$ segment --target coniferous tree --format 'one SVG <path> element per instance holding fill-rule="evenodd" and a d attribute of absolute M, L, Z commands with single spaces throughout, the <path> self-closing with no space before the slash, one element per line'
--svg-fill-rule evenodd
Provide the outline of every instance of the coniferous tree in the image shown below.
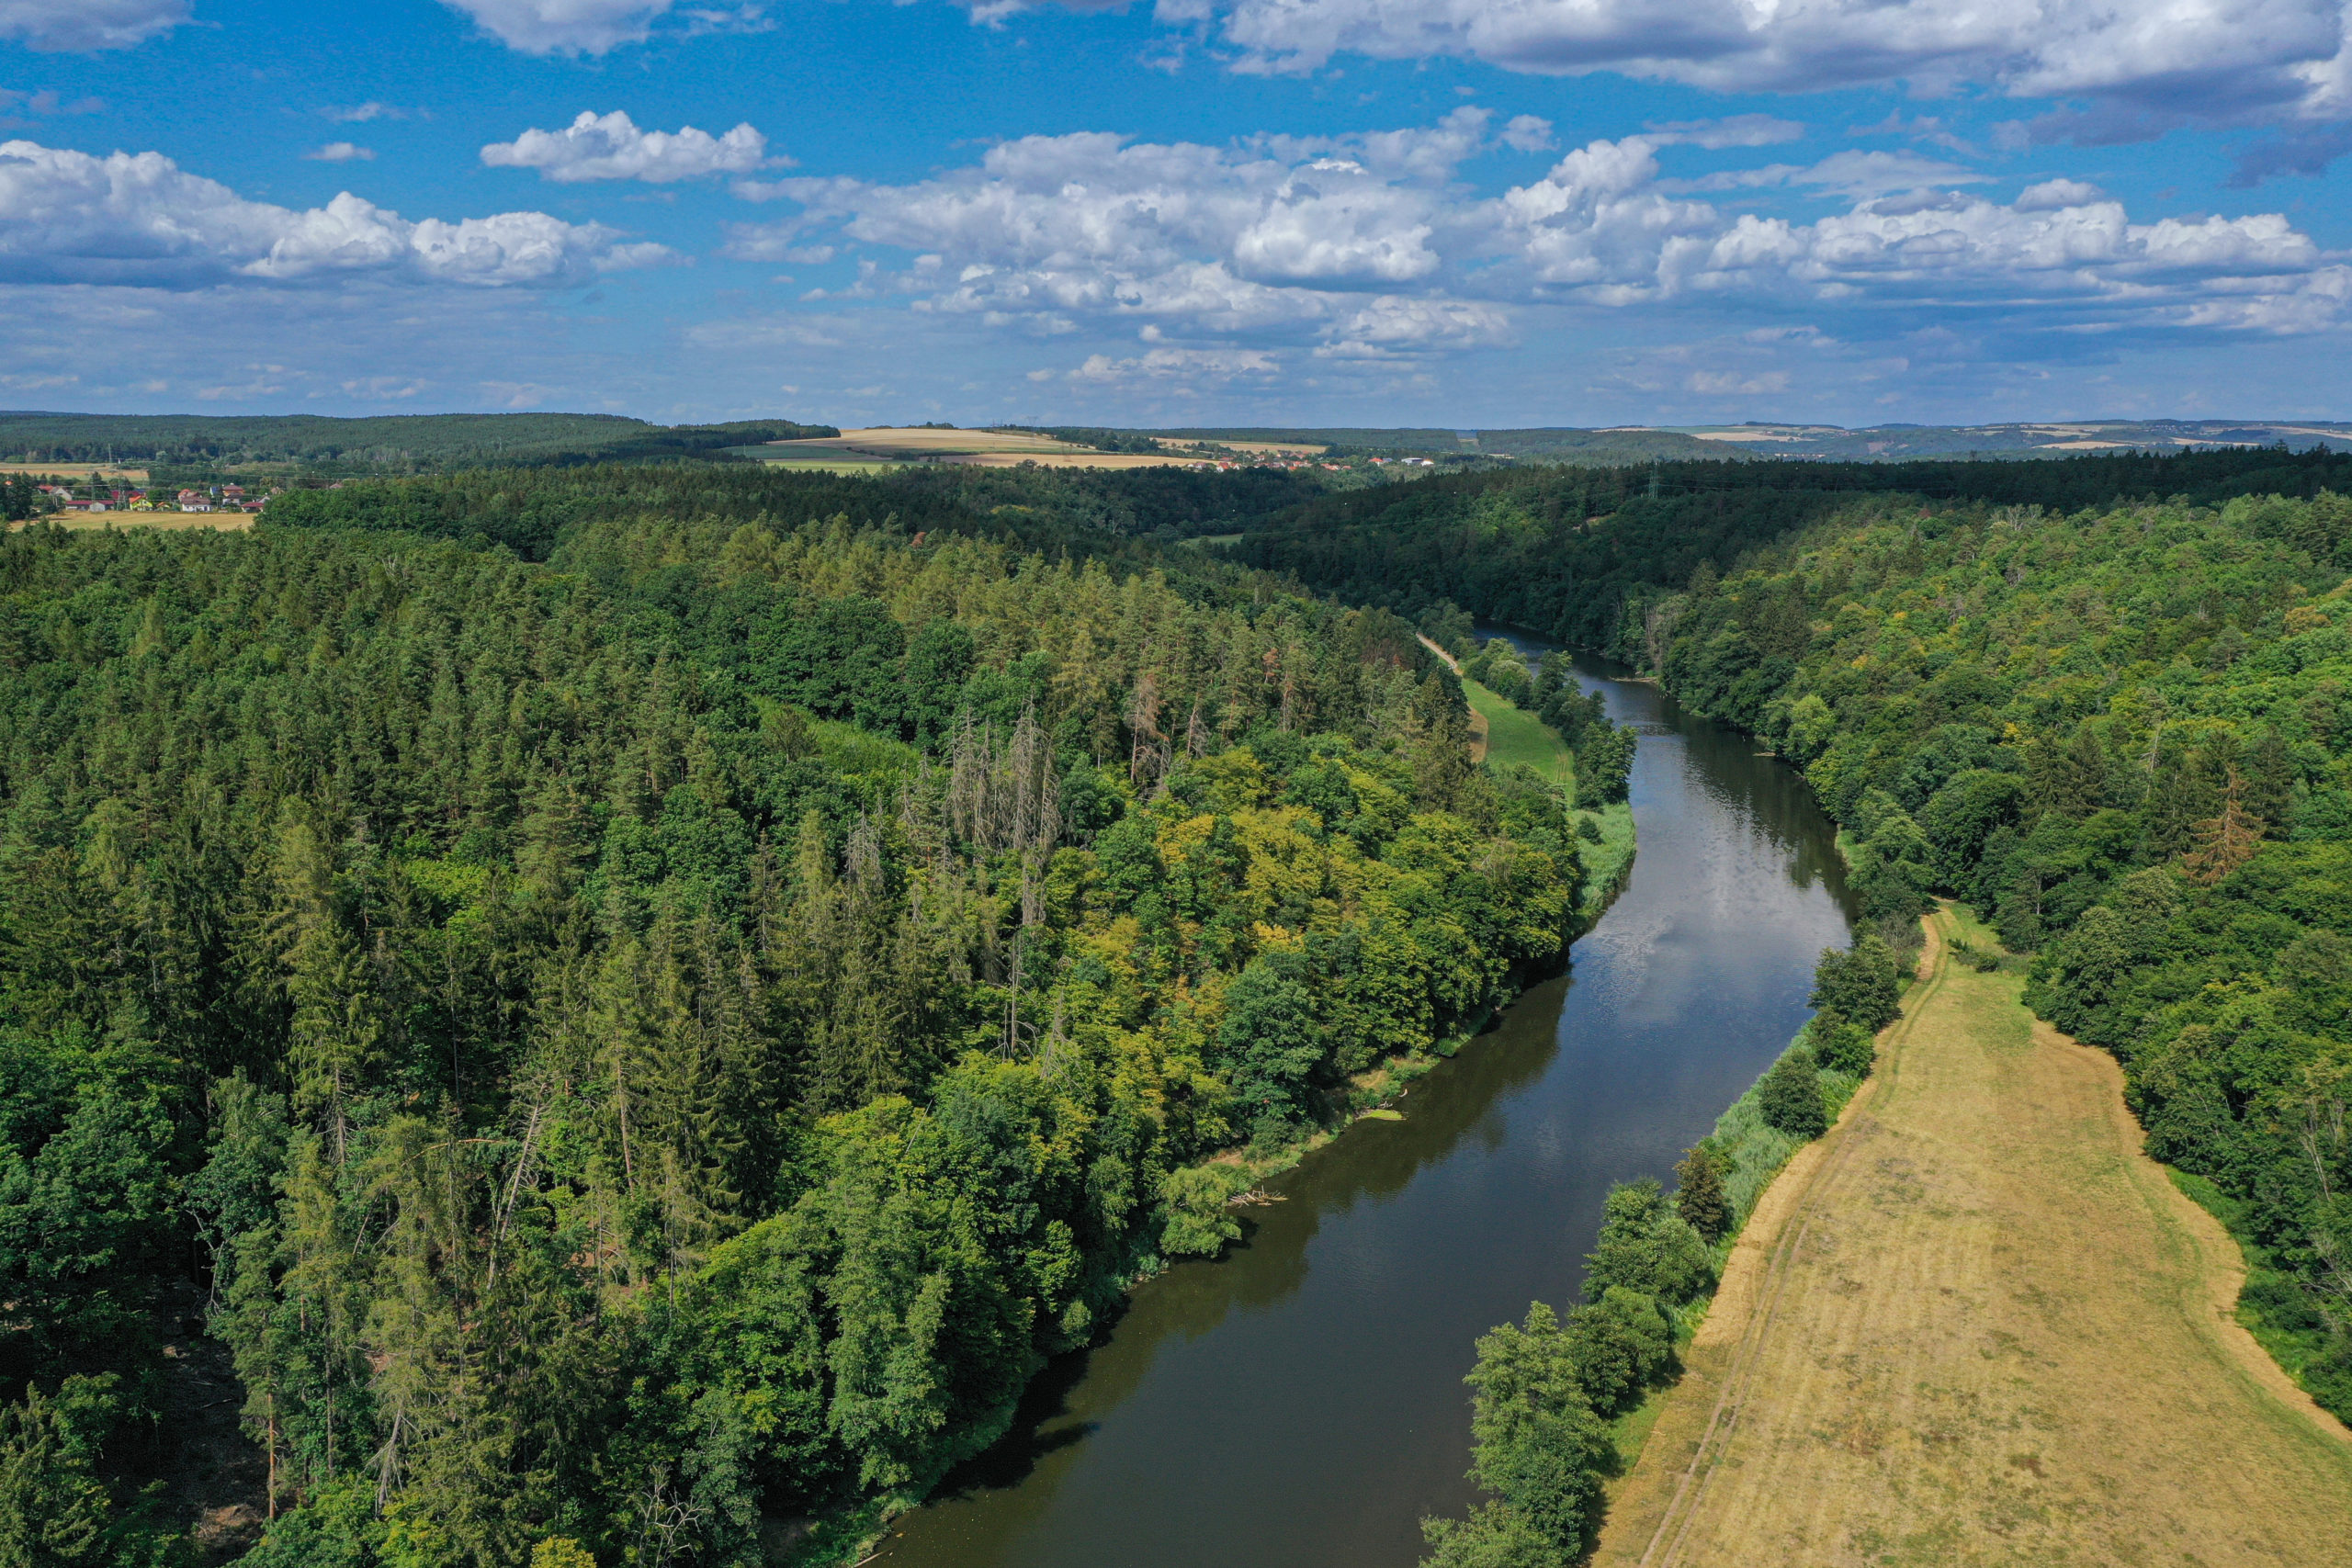
<path fill-rule="evenodd" d="M 1676 1167 L 1677 1188 L 1675 1197 L 1677 1213 L 1710 1244 L 1719 1241 L 1730 1229 L 1734 1216 L 1723 1182 L 1723 1171 L 1717 1156 L 1703 1144 L 1690 1148 Z"/>

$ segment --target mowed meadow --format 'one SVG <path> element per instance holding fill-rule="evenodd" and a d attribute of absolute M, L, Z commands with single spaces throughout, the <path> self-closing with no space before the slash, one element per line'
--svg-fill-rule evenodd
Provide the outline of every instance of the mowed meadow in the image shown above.
<path fill-rule="evenodd" d="M 1881 1043 L 1880 1068 L 1827 1138 L 1800 1153 L 1758 1208 L 1690 1354 L 1690 1369 L 1615 1498 L 1594 1561 L 1608 1565 L 2100 1563 L 2324 1564 L 2351 1562 L 2352 1435 L 2290 1382 L 2230 1315 L 2243 1271 L 2236 1245 L 2144 1155 L 2113 1058 L 2061 1036 L 2024 1010 L 2016 973 L 1978 971 L 1952 950 L 1993 951 L 1991 934 L 1949 908 L 1934 916 L 1923 976 Z"/>

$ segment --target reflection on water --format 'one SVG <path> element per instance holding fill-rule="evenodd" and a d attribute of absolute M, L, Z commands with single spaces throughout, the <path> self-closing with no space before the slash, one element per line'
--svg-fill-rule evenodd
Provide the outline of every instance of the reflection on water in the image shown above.
<path fill-rule="evenodd" d="M 1409 1090 L 1401 1122 L 1364 1122 L 1274 1185 L 1283 1201 L 1248 1211 L 1250 1232 L 1222 1260 L 1185 1262 L 1145 1284 L 1105 1343 L 1053 1365 L 1034 1384 L 1007 1438 L 962 1470 L 886 1544 L 888 1568 L 1237 1568 L 1412 1564 L 1420 1553 L 1419 1517 L 1467 1507 L 1468 1404 L 1463 1382 L 1476 1336 L 1536 1300 L 1573 1301 L 1609 1183 L 1669 1168 L 1800 1027 L 1815 955 L 1846 940 L 1848 907 L 1827 824 L 1799 777 L 1736 734 L 1688 717 L 1666 694 L 1611 666 L 1579 658 L 1577 676 L 1643 735 L 1631 783 L 1641 848 L 1626 891 L 1575 951 L 1572 974 L 1532 989 L 1486 1036 Z"/>

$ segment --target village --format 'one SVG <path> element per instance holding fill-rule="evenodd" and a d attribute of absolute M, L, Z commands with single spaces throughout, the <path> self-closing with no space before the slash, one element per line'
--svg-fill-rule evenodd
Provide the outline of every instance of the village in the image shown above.
<path fill-rule="evenodd" d="M 146 513 L 160 512 L 200 513 L 230 512 L 260 513 L 276 490 L 254 495 L 234 482 L 202 488 L 182 488 L 170 494 L 162 486 L 129 488 L 106 484 L 95 478 L 80 484 L 60 479 L 40 481 L 34 486 L 35 492 L 51 503 L 44 510 L 100 513 L 113 512 Z"/>

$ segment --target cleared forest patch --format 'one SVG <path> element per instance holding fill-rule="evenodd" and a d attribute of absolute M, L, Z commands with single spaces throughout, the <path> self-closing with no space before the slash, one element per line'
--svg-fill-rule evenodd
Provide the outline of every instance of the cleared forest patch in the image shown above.
<path fill-rule="evenodd" d="M 2024 1010 L 2017 975 L 1977 972 L 1946 955 L 1962 917 L 1934 916 L 1928 973 L 1881 1043 L 1881 1066 L 1830 1134 L 1792 1160 L 1749 1221 L 1679 1385 L 1612 1504 L 1595 1562 L 1608 1564 L 2351 1563 L 2352 1436 L 2301 1395 L 2228 1314 L 2242 1268 L 2234 1244 L 2144 1156 L 2113 1059 L 2056 1034 Z"/>

